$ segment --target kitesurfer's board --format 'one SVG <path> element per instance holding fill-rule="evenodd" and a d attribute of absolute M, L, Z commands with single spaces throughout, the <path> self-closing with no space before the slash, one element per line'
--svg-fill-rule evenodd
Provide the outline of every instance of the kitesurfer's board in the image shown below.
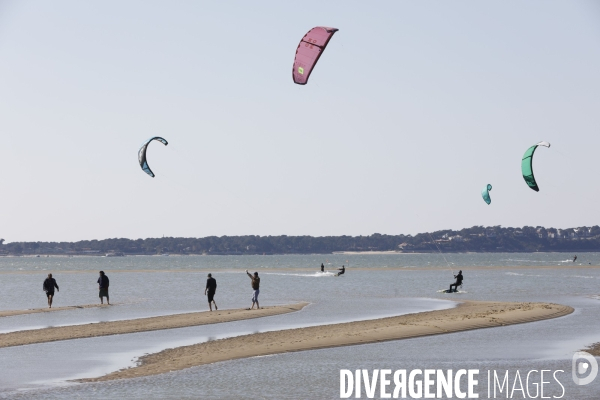
<path fill-rule="evenodd" d="M 441 293 L 455 293 L 459 294 L 466 293 L 468 292 L 460 290 L 458 291 L 453 291 L 451 292 L 447 290 L 449 289 L 445 289 L 443 290 L 439 290 L 436 292 Z"/>

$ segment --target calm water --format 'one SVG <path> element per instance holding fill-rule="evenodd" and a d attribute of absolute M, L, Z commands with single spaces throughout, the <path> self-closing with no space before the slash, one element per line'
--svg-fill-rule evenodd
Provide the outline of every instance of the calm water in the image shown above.
<path fill-rule="evenodd" d="M 486 370 L 563 369 L 562 381 L 569 399 L 594 399 L 600 397 L 600 378 L 588 386 L 575 386 L 570 378 L 572 353 L 600 340 L 600 296 L 600 273 L 600 269 L 587 267 L 600 264 L 600 253 L 581 253 L 576 264 L 570 254 L 558 253 L 511 254 L 456 254 L 261 256 L 124 257 L 120 258 L 77 257 L 69 258 L 0 258 L 0 274 L 4 289 L 0 294 L 0 310 L 44 307 L 46 298 L 40 286 L 46 274 L 52 271 L 61 289 L 55 300 L 55 306 L 90 304 L 97 303 L 97 270 L 104 269 L 110 278 L 113 307 L 82 309 L 0 318 L 0 332 L 206 310 L 206 299 L 203 295 L 206 273 L 211 271 L 219 283 L 216 300 L 220 308 L 249 307 L 251 290 L 244 270 L 258 271 L 261 276 L 261 305 L 308 301 L 312 304 L 300 313 L 207 326 L 42 344 L 0 349 L 0 396 L 15 398 L 264 398 L 271 399 L 339 398 L 339 369 L 480 368 L 480 394 L 484 392 Z M 79 377 L 96 376 L 131 365 L 137 356 L 171 347 L 255 332 L 378 317 L 454 306 L 457 296 L 462 299 L 516 301 L 548 301 L 571 305 L 577 310 L 574 314 L 558 319 L 520 325 L 376 344 L 311 351 L 219 363 L 153 377 L 94 384 L 73 384 L 66 381 Z M 462 268 L 465 276 L 464 295 L 437 294 L 452 281 L 452 273 Z M 322 261 L 331 272 L 342 264 L 350 267 L 342 278 L 314 273 Z"/>

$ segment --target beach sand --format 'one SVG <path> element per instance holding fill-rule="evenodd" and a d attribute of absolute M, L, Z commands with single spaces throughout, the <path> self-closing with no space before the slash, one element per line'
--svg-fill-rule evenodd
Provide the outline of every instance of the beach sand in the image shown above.
<path fill-rule="evenodd" d="M 222 361 L 282 353 L 379 342 L 508 325 L 535 321 L 559 317 L 573 313 L 573 307 L 547 303 L 512 303 L 467 301 L 451 309 L 432 311 L 379 319 L 310 327 L 252 334 L 206 342 L 194 345 L 180 347 L 141 357 L 138 366 L 114 372 L 101 377 L 78 380 L 81 382 L 104 381 L 154 375 Z"/>
<path fill-rule="evenodd" d="M 90 308 L 101 307 L 111 307 L 106 304 L 88 304 L 90 305 L 72 306 L 67 306 L 51 308 L 28 309 L 26 310 L 12 310 L 0 311 L 0 317 L 5 317 L 21 315 L 28 314 L 49 312 L 58 311 L 70 310 Z"/>
<path fill-rule="evenodd" d="M 162 316 L 129 320 L 93 323 L 80 325 L 57 327 L 11 332 L 0 335 L 0 348 L 56 341 L 112 335 L 187 327 L 243 320 L 278 315 L 298 311 L 305 307 L 309 303 L 298 303 L 298 304 L 264 307 L 258 310 L 236 309 L 229 309 L 210 312 L 209 311 Z"/>

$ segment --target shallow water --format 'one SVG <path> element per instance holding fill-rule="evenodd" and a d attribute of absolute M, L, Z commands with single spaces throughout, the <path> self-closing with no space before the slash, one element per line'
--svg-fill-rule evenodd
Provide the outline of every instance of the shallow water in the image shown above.
<path fill-rule="evenodd" d="M 351 267 L 371 268 L 378 267 L 411 267 L 434 266 L 445 268 L 456 266 L 545 266 L 600 265 L 600 253 L 580 253 L 576 263 L 572 263 L 573 255 L 569 253 L 468 253 L 450 254 L 428 253 L 386 254 L 338 254 L 316 255 L 281 255 L 213 256 L 149 256 L 105 257 L 0 257 L 0 272 L 11 271 L 48 273 L 54 271 L 89 271 L 96 272 L 102 269 L 110 271 L 131 270 L 176 270 L 181 269 L 202 270 L 245 269 L 312 268 L 316 272 L 321 263 L 325 264 L 326 269 L 334 269 L 344 264 Z"/>
<path fill-rule="evenodd" d="M 198 327 L 51 343 L 0 349 L 0 396 L 36 398 L 339 398 L 339 370 L 363 368 L 411 369 L 416 368 L 480 368 L 481 394 L 486 388 L 484 370 L 563 369 L 566 398 L 589 399 L 600 397 L 600 378 L 588 386 L 575 386 L 571 379 L 571 355 L 586 345 L 600 340 L 600 292 L 600 269 L 585 267 L 589 264 L 600 265 L 600 253 L 582 253 L 575 264 L 563 253 L 536 253 L 532 254 L 451 254 L 367 255 L 134 257 L 112 258 L 0 258 L 0 272 L 5 288 L 1 296 L 0 310 L 43 307 L 45 299 L 41 284 L 47 271 L 52 271 L 62 289 L 56 296 L 55 306 L 89 304 L 97 301 L 97 270 L 104 269 L 111 279 L 111 298 L 116 306 L 24 315 L 0 319 L 0 331 L 6 331 L 179 313 L 207 309 L 203 293 L 206 272 L 210 270 L 218 281 L 216 301 L 221 309 L 249 306 L 251 290 L 243 269 L 258 270 L 261 276 L 261 305 L 308 301 L 312 304 L 301 312 L 259 319 Z M 97 376 L 132 364 L 136 356 L 170 347 L 254 332 L 378 317 L 452 306 L 456 298 L 465 299 L 511 301 L 549 301 L 574 306 L 577 312 L 563 318 L 526 324 L 384 343 L 319 350 L 218 363 L 159 376 L 96 384 L 68 384 L 66 380 L 86 376 Z M 480 267 L 465 271 L 464 295 L 436 293 L 451 283 L 452 273 L 463 267 Z M 322 261 L 330 271 L 349 261 L 350 269 L 340 278 L 314 273 Z"/>

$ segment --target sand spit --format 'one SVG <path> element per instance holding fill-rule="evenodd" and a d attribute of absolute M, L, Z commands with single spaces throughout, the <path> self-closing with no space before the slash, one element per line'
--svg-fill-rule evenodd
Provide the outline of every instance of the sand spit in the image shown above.
<path fill-rule="evenodd" d="M 590 346 L 588 346 L 590 347 L 583 350 L 584 351 L 585 351 L 596 357 L 600 357 L 600 341 L 599 343 L 595 343 Z"/>
<path fill-rule="evenodd" d="M 71 306 L 67 306 L 51 308 L 28 309 L 26 310 L 12 310 L 0 311 L 0 317 L 5 317 L 21 315 L 28 314 L 41 313 L 59 311 L 71 310 L 91 308 L 102 307 L 111 307 L 106 304 L 87 304 L 89 305 Z M 112 304 L 117 305 L 118 303 Z"/>
<path fill-rule="evenodd" d="M 564 316 L 573 312 L 573 307 L 548 303 L 514 303 L 467 301 L 454 308 L 379 319 L 285 330 L 246 335 L 164 350 L 158 353 L 141 357 L 139 366 L 117 371 L 98 378 L 84 379 L 79 382 L 104 381 L 153 375 L 221 361 L 291 352 L 371 343 L 493 327 L 536 321 Z"/>
<path fill-rule="evenodd" d="M 198 312 L 154 317 L 119 321 L 104 322 L 70 326 L 58 327 L 12 332 L 0 335 L 0 348 L 48 342 L 75 339 L 159 330 L 179 328 L 236 321 L 271 316 L 297 311 L 305 307 L 309 303 L 300 303 L 289 305 L 264 307 L 259 310 L 235 309 L 222 310 L 211 312 Z"/>

